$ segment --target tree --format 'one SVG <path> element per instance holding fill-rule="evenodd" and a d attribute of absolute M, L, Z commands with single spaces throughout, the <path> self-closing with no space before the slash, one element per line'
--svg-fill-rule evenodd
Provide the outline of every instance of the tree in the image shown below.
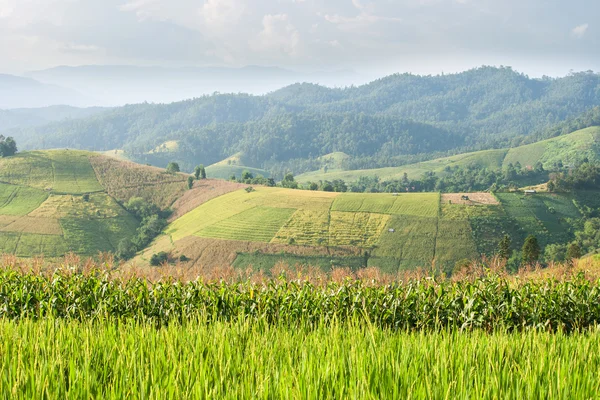
<path fill-rule="evenodd" d="M 252 180 L 254 178 L 253 174 L 249 171 L 248 170 L 244 170 L 242 173 L 242 175 L 241 179 L 244 181 Z"/>
<path fill-rule="evenodd" d="M 159 266 L 169 261 L 169 255 L 165 252 L 158 252 L 160 253 L 153 254 L 151 257 L 150 264 L 153 266 Z"/>
<path fill-rule="evenodd" d="M 17 151 L 17 146 L 15 141 L 12 137 L 8 137 L 6 138 L 2 135 L 0 135 L 0 157 L 6 157 L 14 155 Z"/>
<path fill-rule="evenodd" d="M 537 238 L 533 235 L 529 235 L 526 239 L 523 246 L 522 251 L 522 259 L 523 263 L 528 264 L 533 264 L 538 261 L 540 254 L 540 247 Z"/>
<path fill-rule="evenodd" d="M 575 242 L 568 244 L 567 249 L 566 256 L 568 261 L 572 261 L 572 260 L 580 258 L 582 254 L 581 253 L 581 249 L 579 245 Z"/>
<path fill-rule="evenodd" d="M 206 171 L 204 165 L 201 164 L 201 165 L 195 167 L 194 175 L 196 179 L 197 180 L 202 179 L 206 179 Z"/>
<path fill-rule="evenodd" d="M 565 259 L 566 250 L 566 246 L 562 244 L 551 244 L 546 246 L 544 254 L 545 261 L 548 263 L 553 262 L 563 262 Z"/>
<path fill-rule="evenodd" d="M 119 259 L 124 260 L 128 260 L 134 257 L 137 251 L 135 244 L 130 239 L 126 238 L 121 240 L 118 245 L 116 255 Z"/>
<path fill-rule="evenodd" d="M 169 162 L 166 169 L 169 173 L 176 173 L 180 172 L 180 168 L 178 163 L 176 162 Z"/>
<path fill-rule="evenodd" d="M 192 189 L 193 187 L 194 181 L 194 177 L 192 176 L 188 176 L 187 182 L 188 188 L 188 189 Z"/>
<path fill-rule="evenodd" d="M 501 241 L 499 242 L 498 249 L 498 256 L 504 260 L 508 260 L 511 255 L 511 239 L 509 235 L 505 234 Z"/>

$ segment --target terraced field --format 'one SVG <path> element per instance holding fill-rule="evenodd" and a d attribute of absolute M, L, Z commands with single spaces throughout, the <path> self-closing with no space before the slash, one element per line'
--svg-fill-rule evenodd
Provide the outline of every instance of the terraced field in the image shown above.
<path fill-rule="evenodd" d="M 439 193 L 363 194 L 345 193 L 341 194 L 259 187 L 252 193 L 240 190 L 212 199 L 171 224 L 164 239 L 160 239 L 160 251 L 173 251 L 178 254 L 184 254 L 180 243 L 187 243 L 187 237 L 218 239 L 223 241 L 215 258 L 222 260 L 233 260 L 236 267 L 277 264 L 276 260 L 293 263 L 296 257 L 307 257 L 312 250 L 321 261 L 314 263 L 324 268 L 331 263 L 326 260 L 329 256 L 316 253 L 317 249 L 325 249 L 329 252 L 345 249 L 359 250 L 363 255 L 347 258 L 348 266 L 357 266 L 356 257 L 362 258 L 361 264 L 378 267 L 389 272 L 420 267 L 442 268 L 449 271 L 457 261 L 476 258 L 481 254 L 494 254 L 503 235 L 510 234 L 515 249 L 519 249 L 528 234 L 535 234 L 543 245 L 571 240 L 573 234 L 568 219 L 581 217 L 580 207 L 587 202 L 587 198 L 564 195 L 540 194 L 531 197 L 515 193 L 486 194 L 485 201 L 451 203 L 442 201 Z M 260 242 L 264 244 L 259 255 L 241 251 L 236 241 Z M 305 248 L 308 254 L 277 254 L 276 246 L 286 246 Z M 153 253 L 152 246 L 144 255 L 145 259 Z"/>
<path fill-rule="evenodd" d="M 104 192 L 104 188 L 98 180 L 89 159 L 92 153 L 67 150 L 60 151 L 43 151 L 22 153 L 12 157 L 0 158 L 0 201 L 0 253 L 8 253 L 23 257 L 42 255 L 49 257 L 61 256 L 70 251 L 83 255 L 94 255 L 100 251 L 116 251 L 119 240 L 133 235 L 139 223 L 110 196 Z M 88 194 L 84 200 L 83 193 Z"/>

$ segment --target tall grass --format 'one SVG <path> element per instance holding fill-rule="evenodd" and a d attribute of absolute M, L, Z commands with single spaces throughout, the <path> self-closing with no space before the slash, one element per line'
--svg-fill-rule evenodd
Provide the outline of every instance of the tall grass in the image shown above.
<path fill-rule="evenodd" d="M 205 324 L 195 321 L 156 329 L 150 325 L 131 322 L 77 322 L 48 319 L 38 322 L 0 320 L 0 396 L 4 398 L 178 398 L 228 398 L 304 398 L 309 399 L 344 398 L 476 398 L 486 399 L 509 398 L 556 398 L 573 399 L 596 398 L 600 388 L 600 334 L 593 332 L 574 336 L 534 332 L 521 334 L 497 333 L 489 335 L 479 332 L 460 334 L 456 332 L 422 333 L 395 332 L 354 322 L 317 325 L 311 329 L 300 329 L 277 325 L 253 324 L 246 322 Z"/>

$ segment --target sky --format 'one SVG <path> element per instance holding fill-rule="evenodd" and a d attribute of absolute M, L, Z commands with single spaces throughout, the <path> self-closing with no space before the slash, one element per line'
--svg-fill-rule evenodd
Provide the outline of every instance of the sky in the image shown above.
<path fill-rule="evenodd" d="M 0 0 L 0 72 L 19 74 L 60 65 L 84 65 L 89 64 L 174 66 L 232 66 L 259 65 L 278 66 L 301 71 L 349 69 L 365 74 L 382 75 L 394 72 L 410 72 L 424 74 L 459 71 L 482 65 L 506 65 L 532 76 L 562 76 L 571 71 L 600 70 L 600 0 Z"/>

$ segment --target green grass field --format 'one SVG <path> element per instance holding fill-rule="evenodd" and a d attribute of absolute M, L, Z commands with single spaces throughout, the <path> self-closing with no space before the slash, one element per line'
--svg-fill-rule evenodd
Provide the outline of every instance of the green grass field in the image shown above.
<path fill-rule="evenodd" d="M 233 174 L 237 179 L 241 179 L 242 175 L 245 171 L 249 171 L 255 178 L 260 175 L 268 179 L 271 175 L 268 171 L 261 169 L 248 167 L 237 165 L 213 165 L 206 167 L 207 178 L 230 180 L 229 179 Z"/>
<path fill-rule="evenodd" d="M 488 150 L 462 154 L 404 166 L 374 169 L 344 171 L 339 169 L 332 169 L 325 173 L 321 170 L 303 174 L 296 177 L 299 182 L 317 182 L 321 180 L 330 180 L 341 179 L 347 182 L 355 182 L 361 177 L 372 177 L 376 176 L 383 180 L 400 180 L 405 172 L 412 179 L 418 179 L 426 172 L 434 172 L 439 176 L 443 176 L 446 167 L 471 165 L 496 170 L 501 169 L 509 164 L 518 162 L 524 167 L 529 166 L 533 167 L 537 162 L 541 162 L 546 168 L 552 166 L 558 161 L 569 164 L 586 157 L 591 160 L 598 160 L 598 147 L 600 143 L 600 127 L 591 127 L 562 136 L 510 149 Z"/>
<path fill-rule="evenodd" d="M 60 193 L 78 194 L 92 192 L 103 191 L 104 189 L 98 181 L 88 158 L 91 153 L 72 150 L 55 150 L 53 151 L 39 151 L 20 153 L 14 156 L 0 159 L 0 181 L 7 183 L 33 187 Z"/>

